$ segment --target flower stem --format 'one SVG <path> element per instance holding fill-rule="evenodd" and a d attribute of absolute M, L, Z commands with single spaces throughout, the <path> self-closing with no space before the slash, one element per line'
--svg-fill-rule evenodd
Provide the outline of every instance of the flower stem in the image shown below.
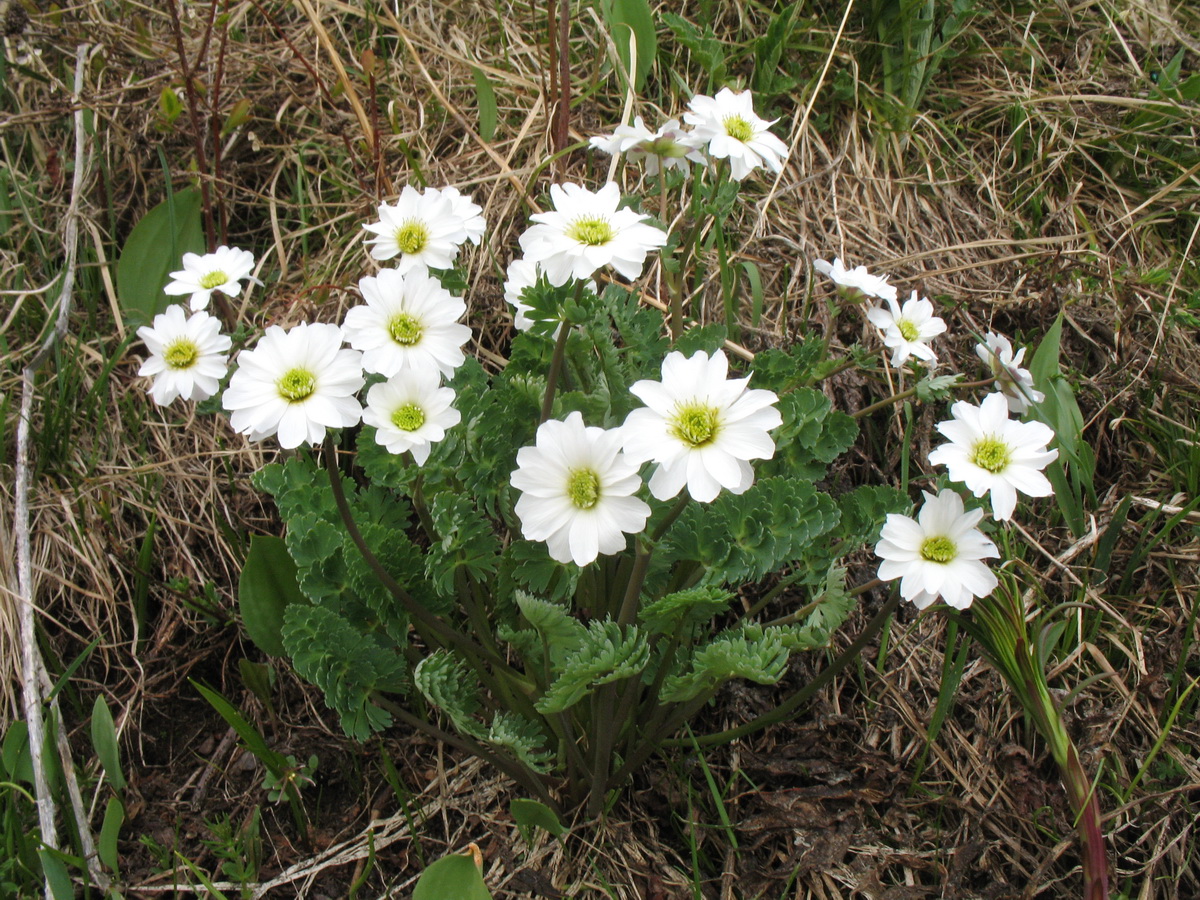
<path fill-rule="evenodd" d="M 552 411 L 554 396 L 560 375 L 565 363 L 565 352 L 568 339 L 571 329 L 568 322 L 563 321 L 560 325 L 554 348 L 549 371 L 547 375 L 547 382 L 539 422 L 541 424 L 549 419 Z M 578 280 L 576 285 L 575 298 L 576 304 L 581 300 L 584 284 L 583 280 Z"/>
<path fill-rule="evenodd" d="M 915 396 L 917 392 L 917 386 L 906 389 L 874 403 L 853 413 L 852 417 L 856 419 L 863 418 L 879 410 L 903 401 Z M 955 389 L 963 389 L 987 386 L 995 382 L 995 378 L 977 381 L 958 383 L 950 386 Z"/>
<path fill-rule="evenodd" d="M 332 435 L 327 435 L 324 445 L 324 460 L 336 506 L 349 536 L 374 574 L 393 596 L 397 598 L 408 613 L 444 644 L 455 647 L 467 654 L 482 676 L 484 668 L 478 663 L 477 658 L 486 659 L 492 666 L 516 675 L 514 671 L 498 656 L 486 650 L 423 607 L 414 597 L 387 572 L 367 544 L 354 520 L 341 480 Z"/>

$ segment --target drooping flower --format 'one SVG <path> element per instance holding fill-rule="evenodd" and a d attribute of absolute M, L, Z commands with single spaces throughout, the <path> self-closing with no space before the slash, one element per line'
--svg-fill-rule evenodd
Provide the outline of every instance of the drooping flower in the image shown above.
<path fill-rule="evenodd" d="M 452 295 L 422 266 L 414 266 L 405 274 L 395 269 L 383 269 L 375 276 L 367 276 L 359 280 L 360 290 L 366 303 L 348 310 L 344 320 L 345 340 L 355 349 L 363 352 L 363 369 L 390 377 L 407 368 L 432 368 L 449 377 L 465 359 L 462 346 L 471 336 L 470 328 L 456 321 L 466 313 L 465 301 Z"/>
<path fill-rule="evenodd" d="M 195 312 L 189 317 L 185 314 L 183 306 L 176 303 L 155 317 L 151 326 L 137 328 L 137 334 L 152 354 L 139 369 L 139 376 L 154 376 L 153 384 L 148 390 L 157 405 L 166 406 L 181 396 L 184 400 L 203 400 L 215 394 L 228 369 L 227 351 L 231 348 L 231 338 L 220 333 L 220 321 L 202 310 Z"/>
<path fill-rule="evenodd" d="M 280 446 L 290 450 L 304 443 L 316 445 L 324 439 L 326 428 L 350 427 L 360 420 L 362 409 L 354 395 L 365 384 L 359 351 L 343 349 L 341 329 L 336 325 L 303 323 L 285 331 L 281 326 L 270 326 L 254 348 L 241 351 L 237 359 L 238 367 L 222 397 L 223 408 L 231 412 L 231 425 L 236 432 L 248 435 L 253 442 L 278 434 Z"/>
<path fill-rule="evenodd" d="M 1020 367 L 1027 348 L 1022 348 L 1014 354 L 1012 345 L 1006 337 L 992 332 L 987 332 L 984 343 L 976 345 L 976 352 L 982 361 L 988 365 L 996 381 L 996 387 L 1006 398 L 1010 414 L 1020 415 L 1026 412 L 1032 403 L 1041 403 L 1046 396 L 1034 388 L 1034 380 L 1029 370 Z"/>
<path fill-rule="evenodd" d="M 513 309 L 514 325 L 519 331 L 528 331 L 535 323 L 528 317 L 529 307 L 522 301 L 521 297 L 526 288 L 534 286 L 544 274 L 539 265 L 523 257 L 517 257 L 511 261 L 506 271 L 506 279 L 504 283 L 504 297 Z M 599 294 L 595 281 L 588 281 L 583 287 L 593 294 Z"/>
<path fill-rule="evenodd" d="M 182 259 L 183 269 L 170 273 L 171 280 L 164 288 L 164 293 L 173 296 L 190 295 L 190 307 L 193 312 L 208 307 L 213 291 L 220 291 L 230 296 L 236 296 L 242 289 L 240 282 L 244 279 L 261 284 L 252 274 L 255 264 L 255 258 L 251 252 L 232 247 L 221 245 L 212 253 L 201 255 L 186 252 Z"/>
<path fill-rule="evenodd" d="M 450 388 L 441 386 L 439 373 L 433 368 L 415 369 L 410 368 L 401 371 L 387 381 L 375 384 L 367 392 L 367 405 L 362 417 L 363 423 L 376 428 L 375 441 L 393 454 L 400 454 L 410 450 L 418 466 L 423 465 L 430 455 L 432 444 L 443 440 L 448 429 L 459 423 L 462 414 L 452 406 L 456 393 Z"/>
<path fill-rule="evenodd" d="M 748 460 L 772 458 L 776 446 L 767 432 L 783 423 L 775 404 L 779 399 L 772 391 L 747 388 L 749 378 L 727 380 L 728 360 L 720 349 L 710 356 L 701 351 L 688 358 L 678 351 L 669 353 L 662 364 L 662 381 L 639 380 L 629 389 L 647 405 L 630 413 L 623 426 L 625 453 L 638 464 L 649 460 L 658 464 L 648 484 L 652 494 L 661 501 L 676 496 L 685 484 L 693 500 L 712 502 L 723 488 L 739 495 L 753 484 L 754 474 Z"/>
<path fill-rule="evenodd" d="M 594 193 L 576 184 L 552 185 L 550 191 L 553 210 L 531 216 L 534 224 L 519 237 L 520 244 L 527 259 L 541 266 L 552 285 L 559 286 L 571 278 L 585 279 L 605 265 L 611 265 L 623 276 L 632 280 L 640 276 L 648 253 L 666 244 L 667 235 L 660 229 L 644 222 L 649 217 L 629 209 L 617 209 L 621 198 L 619 186 L 609 181 L 600 191 Z"/>
<path fill-rule="evenodd" d="M 877 576 L 884 580 L 900 578 L 900 595 L 920 609 L 925 609 L 940 597 L 949 605 L 959 610 L 968 608 L 975 598 L 987 596 L 997 586 L 997 579 L 982 560 L 1000 557 L 996 545 L 976 527 L 983 517 L 982 508 L 965 513 L 962 498 L 953 491 L 944 489 L 937 496 L 924 492 L 925 501 L 916 519 L 896 514 L 888 514 L 874 552 L 882 559 Z"/>
<path fill-rule="evenodd" d="M 835 257 L 832 263 L 822 259 L 813 260 L 813 268 L 829 277 L 840 287 L 883 300 L 896 301 L 898 293 L 896 287 L 887 283 L 886 277 L 871 275 L 865 266 L 858 266 L 853 269 L 846 269 L 839 257 Z"/>
<path fill-rule="evenodd" d="M 877 306 L 867 310 L 867 319 L 881 330 L 885 346 L 893 350 L 891 365 L 900 368 L 911 356 L 936 364 L 936 355 L 927 344 L 932 338 L 946 331 L 946 324 L 941 318 L 933 315 L 933 304 L 926 298 L 918 299 L 917 291 L 913 291 L 911 297 L 901 306 L 894 300 L 887 301 L 889 307 Z"/>
<path fill-rule="evenodd" d="M 685 171 L 689 170 L 689 162 L 704 164 L 706 159 L 700 148 L 704 142 L 695 140 L 695 132 L 683 132 L 677 119 L 668 120 L 655 132 L 651 132 L 646 126 L 641 116 L 636 116 L 632 125 L 626 124 L 617 126 L 612 135 L 592 136 L 589 145 L 610 155 L 627 154 L 630 162 L 644 162 L 646 171 L 649 175 L 657 175 L 661 169 L 678 168 Z"/>
<path fill-rule="evenodd" d="M 965 401 L 956 402 L 951 408 L 952 419 L 939 423 L 936 429 L 950 441 L 939 446 L 929 454 L 929 463 L 947 466 L 951 480 L 965 484 L 976 498 L 990 493 L 993 514 L 997 520 L 1009 521 L 1015 508 L 1018 491 L 1032 497 L 1050 496 L 1054 489 L 1041 470 L 1058 457 L 1058 450 L 1047 450 L 1047 445 L 1054 437 L 1054 431 L 1042 422 L 1022 422 L 1009 419 L 1006 399 L 1000 393 L 991 393 L 977 407 Z"/>
<path fill-rule="evenodd" d="M 736 93 L 724 87 L 714 98 L 696 94 L 689 103 L 689 112 L 684 113 L 684 121 L 695 126 L 694 139 L 699 143 L 707 142 L 709 154 L 716 159 L 729 158 L 731 177 L 739 182 L 761 165 L 776 173 L 781 170 L 789 152 L 786 144 L 768 130 L 777 120 L 765 121 L 754 113 L 751 91 Z"/>
<path fill-rule="evenodd" d="M 584 566 L 594 561 L 600 553 L 613 554 L 626 548 L 626 534 L 642 532 L 651 509 L 634 494 L 641 485 L 637 466 L 621 452 L 621 430 L 585 427 L 581 414 L 575 411 L 563 421 L 549 420 L 538 427 L 534 446 L 520 449 L 517 456 L 518 468 L 511 473 L 510 484 L 522 493 L 515 506 L 526 539 L 546 542 L 550 554 L 555 560 Z"/>
<path fill-rule="evenodd" d="M 421 193 L 410 185 L 405 185 L 395 205 L 384 203 L 377 208 L 380 221 L 362 226 L 376 236 L 366 241 L 371 248 L 371 257 L 382 261 L 400 257 L 396 267 L 402 274 L 418 265 L 436 269 L 447 269 L 453 266 L 461 245 L 469 239 L 477 243 L 485 230 L 479 207 L 453 188 L 442 189 L 430 188 Z"/>

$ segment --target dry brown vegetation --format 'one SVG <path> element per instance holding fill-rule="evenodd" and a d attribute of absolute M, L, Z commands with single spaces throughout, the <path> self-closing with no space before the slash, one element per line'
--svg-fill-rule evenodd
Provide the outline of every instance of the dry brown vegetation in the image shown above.
<path fill-rule="evenodd" d="M 274 511 L 247 482 L 272 449 L 233 436 L 222 419 L 153 408 L 136 376 L 140 350 L 120 319 L 113 266 L 131 226 L 164 196 L 165 167 L 177 189 L 204 170 L 230 242 L 257 252 L 266 286 L 230 310 L 245 327 L 340 317 L 366 264 L 358 225 L 409 180 L 454 184 L 484 205 L 490 236 L 468 259 L 470 317 L 482 359 L 503 353 L 510 331 L 499 285 L 529 209 L 553 178 L 602 179 L 608 162 L 577 149 L 552 162 L 543 3 L 229 0 L 211 31 L 207 3 L 185 3 L 179 30 L 200 113 L 166 122 L 158 99 L 167 86 L 186 94 L 169 4 L 98 0 L 45 8 L 9 0 L 0 99 L 0 389 L 4 442 L 0 547 L 11 546 L 12 466 L 20 371 L 43 338 L 62 261 L 61 224 L 73 171 L 70 88 L 76 45 L 92 45 L 82 102 L 94 113 L 94 155 L 84 203 L 80 277 L 68 336 L 41 375 L 35 418 L 33 544 L 44 653 L 55 674 L 99 637 L 64 698 L 81 765 L 91 768 L 85 718 L 98 691 L 115 711 L 132 787 L 122 849 L 126 897 L 172 891 L 173 878 L 140 836 L 216 871 L 204 821 L 264 806 L 263 880 L 273 896 L 341 896 L 363 869 L 371 832 L 376 856 L 363 893 L 406 895 L 422 863 L 477 841 L 495 896 L 734 897 L 1076 897 L 1079 861 L 1057 773 L 995 673 L 971 652 L 951 715 L 926 752 L 926 735 L 943 673 L 944 619 L 903 611 L 886 637 L 796 721 L 724 748 L 658 761 L 601 826 L 527 848 L 506 811 L 514 789 L 477 763 L 400 730 L 365 748 L 344 740 L 316 693 L 279 666 L 273 711 L 243 687 L 238 660 L 262 658 L 236 626 L 236 581 L 248 534 L 278 530 Z M 820 329 L 845 346 L 871 336 L 813 299 L 809 260 L 840 254 L 926 292 L 946 311 L 950 367 L 970 365 L 974 334 L 993 328 L 1032 344 L 1066 311 L 1065 354 L 1099 464 L 1090 534 L 1074 540 L 1047 504 L 1016 547 L 1040 603 L 1085 602 L 1075 645 L 1055 659 L 1052 684 L 1066 691 L 1096 676 L 1066 707 L 1069 725 L 1099 786 L 1115 891 L 1143 899 L 1200 897 L 1195 825 L 1200 794 L 1200 733 L 1196 725 L 1198 537 L 1200 350 L 1198 346 L 1200 187 L 1197 103 L 1152 104 L 1153 78 L 1181 50 L 1184 77 L 1200 63 L 1197 10 L 1156 0 L 1005 3 L 977 15 L 934 77 L 909 128 L 896 132 L 897 107 L 878 89 L 867 3 L 845 21 L 839 4 L 804 5 L 784 66 L 798 86 L 769 99 L 793 158 L 779 179 L 748 181 L 737 253 L 760 264 L 768 304 L 742 337 L 753 350 Z M 309 846 L 266 800 L 254 762 L 187 680 L 206 680 L 243 707 L 282 753 L 319 754 L 318 784 L 307 791 L 317 830 Z M 573 141 L 614 125 L 624 99 L 611 72 L 612 49 L 599 11 L 576 9 L 572 35 Z M 712 27 L 733 53 L 767 28 L 773 5 L 717 0 L 663 6 Z M 0 552 L 0 724 L 20 715 L 12 561 Z M 699 91 L 703 74 L 665 28 L 647 102 L 677 115 L 684 102 L 671 71 Z M 728 691 L 697 732 L 736 723 L 765 703 L 758 687 Z M 847 459 L 879 480 L 894 480 L 896 460 L 873 456 L 889 423 L 880 417 Z M 486 72 L 496 90 L 500 122 L 493 142 L 478 138 L 473 65 Z M 831 387 L 835 401 L 851 411 L 880 397 L 877 386 L 849 375 Z M 1134 497 L 1104 570 L 1092 565 L 1115 508 Z M 215 138 L 209 133 L 241 102 L 249 105 L 245 124 Z M 397 797 L 381 773 L 381 756 L 390 753 L 409 796 Z M 804 683 L 823 661 L 803 660 L 777 690 Z M 883 598 L 870 595 L 840 641 L 847 643 Z M 922 452 L 941 411 L 925 409 L 916 431 Z M 750 78 L 754 57 L 732 60 L 730 78 Z M 722 823 L 704 769 L 721 788 Z M 209 135 L 199 162 L 195 132 Z"/>

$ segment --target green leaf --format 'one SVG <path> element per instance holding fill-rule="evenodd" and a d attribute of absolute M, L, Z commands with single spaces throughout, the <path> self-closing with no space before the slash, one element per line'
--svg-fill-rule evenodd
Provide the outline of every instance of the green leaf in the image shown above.
<path fill-rule="evenodd" d="M 677 14 L 664 12 L 661 16 L 662 21 L 670 28 L 679 42 L 690 51 L 693 62 L 698 69 L 708 75 L 708 84 L 723 83 L 725 79 L 726 69 L 724 47 L 721 41 L 716 38 L 712 26 L 707 24 L 703 32 L 693 24 Z"/>
<path fill-rule="evenodd" d="M 588 629 L 584 641 L 577 653 L 566 661 L 562 672 L 537 702 L 534 707 L 543 714 L 561 713 L 577 703 L 596 687 L 631 677 L 641 672 L 649 662 L 650 654 L 649 644 L 636 627 L 623 628 L 613 622 L 593 621 Z"/>
<path fill-rule="evenodd" d="M 921 379 L 915 386 L 916 396 L 923 403 L 928 403 L 947 398 L 951 393 L 952 388 L 962 377 L 958 374 L 937 376 L 929 375 Z"/>
<path fill-rule="evenodd" d="M 455 854 L 443 858 L 430 865 L 420 876 L 412 894 L 412 900 L 493 900 L 472 855 Z"/>
<path fill-rule="evenodd" d="M 43 848 L 38 850 L 43 872 L 51 894 L 54 900 L 73 900 L 75 892 L 69 873 L 61 858 L 62 854 L 48 848 Z"/>
<path fill-rule="evenodd" d="M 538 801 L 522 798 L 515 798 L 510 803 L 510 813 L 528 844 L 530 840 L 529 831 L 535 827 L 541 828 L 556 837 L 562 836 L 566 831 L 556 815 L 549 807 Z"/>
<path fill-rule="evenodd" d="M 701 351 L 709 355 L 722 348 L 729 333 L 723 324 L 711 323 L 710 324 L 691 328 L 681 333 L 672 348 L 690 357 Z"/>
<path fill-rule="evenodd" d="M 284 773 L 289 764 L 286 757 L 270 748 L 260 732 L 240 714 L 238 710 L 220 693 L 189 678 L 192 684 L 241 738 L 249 751 L 265 765 L 277 778 Z"/>
<path fill-rule="evenodd" d="M 747 629 L 749 636 L 737 633 L 720 635 L 693 653 L 688 671 L 680 675 L 673 675 L 664 680 L 660 700 L 664 702 L 685 702 L 705 692 L 711 692 L 725 682 L 734 678 L 745 678 L 760 684 L 773 684 L 781 678 L 785 669 L 789 653 L 780 637 L 766 629 Z"/>
<path fill-rule="evenodd" d="M 119 864 L 118 843 L 119 833 L 125 817 L 124 807 L 119 799 L 115 797 L 110 797 L 106 806 L 102 825 L 97 842 L 97 852 L 101 862 L 112 872 L 117 873 Z"/>
<path fill-rule="evenodd" d="M 613 0 L 605 5 L 605 15 L 621 62 L 627 76 L 632 76 L 633 90 L 640 93 L 644 85 L 646 76 L 652 67 L 657 50 L 657 43 L 653 19 L 648 0 Z M 636 60 L 631 70 L 630 47 L 632 43 L 636 50 Z"/>
<path fill-rule="evenodd" d="M 284 612 L 289 604 L 307 602 L 298 584 L 297 569 L 284 540 L 273 536 L 253 535 L 250 550 L 240 577 L 238 591 L 239 607 L 246 632 L 256 646 L 272 656 L 285 656 L 281 634 Z"/>
<path fill-rule="evenodd" d="M 201 195 L 197 188 L 175 193 L 149 211 L 134 227 L 124 245 L 117 264 L 117 290 L 119 303 L 127 326 L 133 328 L 148 324 L 173 301 L 162 291 L 169 279 L 169 273 L 182 267 L 182 257 L 185 252 L 205 253 L 205 246 L 201 217 Z"/>
<path fill-rule="evenodd" d="M 472 65 L 471 69 L 476 89 L 480 137 L 486 142 L 491 142 L 495 134 L 498 118 L 498 109 L 494 91 L 490 81 L 482 69 Z"/>
<path fill-rule="evenodd" d="M 126 783 L 121 767 L 118 741 L 113 719 L 111 713 L 103 696 L 98 694 L 93 707 L 91 722 L 91 733 L 93 745 L 109 780 L 117 790 L 124 790 Z"/>
<path fill-rule="evenodd" d="M 728 591 L 711 587 L 689 589 L 669 594 L 643 608 L 639 614 L 639 621 L 650 634 L 670 635 L 681 629 L 707 623 L 716 614 L 728 610 L 733 594 Z"/>

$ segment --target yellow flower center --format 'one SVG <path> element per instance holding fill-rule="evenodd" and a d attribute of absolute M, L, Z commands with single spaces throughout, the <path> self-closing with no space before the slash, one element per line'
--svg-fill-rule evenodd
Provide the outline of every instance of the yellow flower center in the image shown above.
<path fill-rule="evenodd" d="M 905 319 L 901 319 L 895 325 L 906 342 L 915 342 L 919 337 L 919 328 L 909 320 Z"/>
<path fill-rule="evenodd" d="M 670 425 L 670 433 L 677 439 L 693 448 L 699 448 L 711 443 L 715 439 L 719 429 L 718 411 L 714 408 L 698 404 L 693 404 L 679 409 Z"/>
<path fill-rule="evenodd" d="M 216 270 L 204 274 L 199 280 L 200 286 L 207 290 L 211 290 L 224 284 L 229 280 L 228 276 L 224 271 Z"/>
<path fill-rule="evenodd" d="M 396 343 L 406 346 L 416 345 L 420 340 L 422 335 L 422 327 L 417 318 L 407 313 L 400 313 L 391 319 L 388 325 L 389 334 Z"/>
<path fill-rule="evenodd" d="M 591 509 L 596 505 L 600 497 L 600 481 L 595 472 L 589 469 L 579 469 L 571 472 L 568 478 L 566 490 L 567 496 L 576 508 L 583 510 Z"/>
<path fill-rule="evenodd" d="M 415 404 L 409 403 L 399 407 L 392 413 L 391 422 L 395 427 L 403 431 L 410 432 L 418 430 L 425 423 L 425 414 L 422 408 Z"/>
<path fill-rule="evenodd" d="M 187 369 L 194 365 L 200 354 L 199 349 L 195 343 L 186 337 L 180 337 L 163 350 L 163 358 L 168 367 L 175 369 Z"/>
<path fill-rule="evenodd" d="M 430 237 L 429 230 L 422 222 L 415 220 L 409 220 L 397 229 L 394 236 L 398 247 L 401 253 L 409 255 L 419 253 L 428 245 Z"/>
<path fill-rule="evenodd" d="M 723 124 L 727 134 L 740 142 L 745 143 L 749 141 L 753 137 L 754 131 L 752 125 L 744 118 L 738 115 L 734 115 L 724 118 Z"/>
<path fill-rule="evenodd" d="M 927 561 L 946 564 L 954 560 L 957 554 L 957 547 L 951 539 L 943 536 L 927 538 L 920 547 L 920 556 Z"/>
<path fill-rule="evenodd" d="M 973 464 L 993 474 L 1000 473 L 1008 467 L 1011 461 L 1011 452 L 1009 446 L 1002 441 L 989 437 L 985 437 L 973 446 L 969 458 Z"/>
<path fill-rule="evenodd" d="M 316 388 L 316 377 L 310 372 L 299 367 L 288 371 L 276 383 L 279 394 L 285 399 L 293 403 L 303 401 L 313 394 Z"/>
<path fill-rule="evenodd" d="M 615 236 L 614 230 L 606 219 L 598 217 L 576 219 L 565 232 L 567 236 L 583 244 L 590 246 L 599 246 L 609 243 Z"/>

